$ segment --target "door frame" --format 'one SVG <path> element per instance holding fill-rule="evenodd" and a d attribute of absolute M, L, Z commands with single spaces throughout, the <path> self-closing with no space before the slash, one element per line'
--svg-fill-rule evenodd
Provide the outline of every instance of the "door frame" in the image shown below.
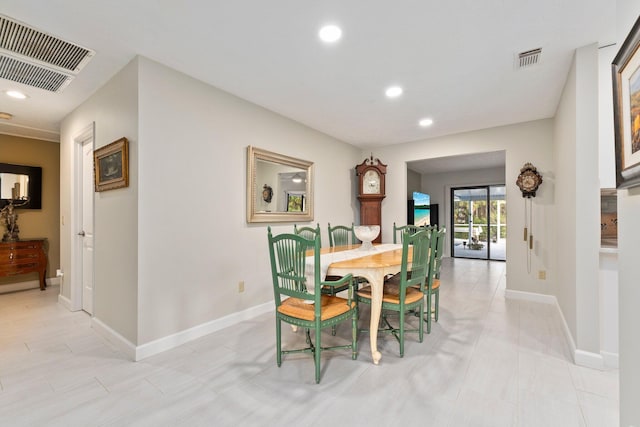
<path fill-rule="evenodd" d="M 448 203 L 449 201 L 449 222 L 451 231 L 451 237 L 449 243 L 450 255 L 452 258 L 473 259 L 477 259 L 491 261 L 506 262 L 506 259 L 495 259 L 491 257 L 491 242 L 490 235 L 491 211 L 490 207 L 491 195 L 491 187 L 506 187 L 506 184 L 502 183 L 498 184 L 464 185 L 449 186 L 449 198 Z M 486 189 L 487 219 L 487 254 L 486 258 L 475 258 L 471 257 L 455 256 L 455 250 L 454 245 L 455 241 L 454 236 L 455 229 L 454 224 L 454 194 L 455 190 L 464 190 L 467 189 Z"/>
<path fill-rule="evenodd" d="M 73 188 L 71 200 L 72 205 L 70 226 L 71 272 L 70 298 L 72 311 L 79 311 L 83 309 L 82 256 L 82 237 L 78 235 L 82 227 L 82 201 L 83 175 L 82 171 L 83 145 L 90 141 L 95 150 L 95 122 L 91 122 L 73 138 Z"/>

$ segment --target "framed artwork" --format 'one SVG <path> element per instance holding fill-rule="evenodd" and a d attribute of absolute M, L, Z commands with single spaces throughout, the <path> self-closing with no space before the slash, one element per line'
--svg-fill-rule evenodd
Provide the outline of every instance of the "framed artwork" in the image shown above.
<path fill-rule="evenodd" d="M 304 194 L 288 193 L 287 196 L 287 212 L 304 212 Z"/>
<path fill-rule="evenodd" d="M 640 185 L 640 54 L 638 50 L 640 43 L 640 17 L 635 23 L 631 31 L 623 43 L 612 64 L 615 140 L 616 174 L 616 188 L 627 188 Z"/>
<path fill-rule="evenodd" d="M 123 137 L 112 143 L 98 149 L 94 150 L 94 165 L 95 191 L 98 192 L 120 188 L 129 186 L 128 156 L 128 140 Z"/>

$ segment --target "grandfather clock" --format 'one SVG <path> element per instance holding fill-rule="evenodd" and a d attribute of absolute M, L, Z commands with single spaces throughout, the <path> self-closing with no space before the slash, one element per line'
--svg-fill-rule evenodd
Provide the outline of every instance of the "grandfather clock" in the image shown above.
<path fill-rule="evenodd" d="M 360 164 L 356 166 L 356 174 L 359 178 L 358 183 L 358 198 L 360 202 L 360 225 L 381 225 L 381 232 L 373 242 L 380 243 L 382 234 L 381 207 L 381 203 L 385 196 L 385 178 L 387 166 L 372 156 L 366 159 Z"/>

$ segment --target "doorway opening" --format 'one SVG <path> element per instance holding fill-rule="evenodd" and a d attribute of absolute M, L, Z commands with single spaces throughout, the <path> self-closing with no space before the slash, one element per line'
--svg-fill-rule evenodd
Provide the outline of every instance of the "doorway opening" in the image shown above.
<path fill-rule="evenodd" d="M 506 241 L 507 225 L 506 202 L 506 185 L 488 185 L 482 186 L 451 188 L 451 222 L 453 231 L 451 241 L 451 253 L 453 257 L 506 261 Z"/>

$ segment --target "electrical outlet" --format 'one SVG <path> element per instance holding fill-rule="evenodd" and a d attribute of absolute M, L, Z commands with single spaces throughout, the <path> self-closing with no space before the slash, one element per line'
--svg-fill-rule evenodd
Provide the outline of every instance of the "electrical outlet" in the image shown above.
<path fill-rule="evenodd" d="M 245 282 L 243 281 L 239 281 L 238 286 L 238 291 L 239 293 L 243 293 L 245 289 Z"/>
<path fill-rule="evenodd" d="M 546 271 L 544 270 L 539 270 L 538 273 L 538 279 L 541 280 L 546 280 Z"/>

